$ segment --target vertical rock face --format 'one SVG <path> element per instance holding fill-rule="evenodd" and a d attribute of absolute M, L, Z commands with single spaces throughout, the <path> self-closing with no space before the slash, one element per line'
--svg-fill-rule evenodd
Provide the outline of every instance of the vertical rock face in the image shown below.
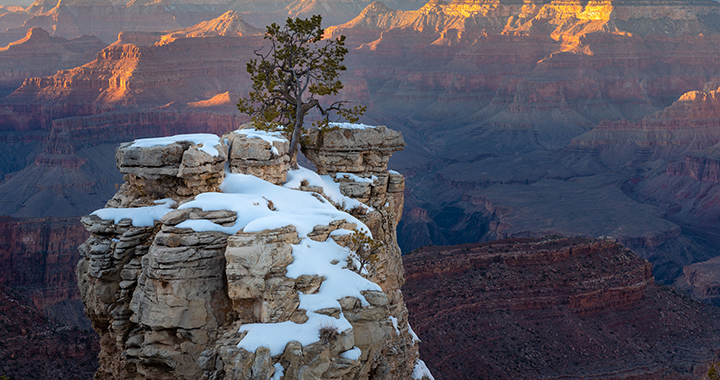
<path fill-rule="evenodd" d="M 213 135 L 182 135 L 169 138 L 140 140 L 119 146 L 115 160 L 126 181 L 107 207 L 81 219 L 91 236 L 80 248 L 83 257 L 78 264 L 78 280 L 87 314 L 101 338 L 100 366 L 96 379 L 385 379 L 432 378 L 419 358 L 400 288 L 403 282 L 403 268 L 395 233 L 403 201 L 404 177 L 385 168 L 390 155 L 404 146 L 401 134 L 382 127 L 338 125 L 324 134 L 310 133 L 303 148 L 319 169 L 320 175 L 303 168 L 289 170 L 288 142 L 278 134 L 242 129 L 219 138 Z"/>

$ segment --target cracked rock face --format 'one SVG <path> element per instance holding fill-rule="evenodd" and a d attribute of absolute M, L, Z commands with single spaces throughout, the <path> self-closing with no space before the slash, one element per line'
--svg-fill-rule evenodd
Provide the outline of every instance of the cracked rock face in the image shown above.
<path fill-rule="evenodd" d="M 176 136 L 156 146 L 145 141 L 120 145 L 115 159 L 126 181 L 105 208 L 81 220 L 92 236 L 79 248 L 83 256 L 76 270 L 86 312 L 101 337 L 100 368 L 95 377 L 101 379 L 397 379 L 422 378 L 416 368 L 424 368 L 407 321 L 407 312 L 400 289 L 403 282 L 403 269 L 395 234 L 403 203 L 404 177 L 385 168 L 390 155 L 404 145 L 400 134 L 384 127 L 338 128 L 320 140 L 310 135 L 306 146 L 322 176 L 304 169 L 289 171 L 288 142 L 274 134 L 241 129 L 215 140 Z M 361 233 L 372 237 L 376 248 L 371 259 L 361 263 L 356 238 Z M 300 186 L 291 187 L 291 179 L 297 179 Z"/>

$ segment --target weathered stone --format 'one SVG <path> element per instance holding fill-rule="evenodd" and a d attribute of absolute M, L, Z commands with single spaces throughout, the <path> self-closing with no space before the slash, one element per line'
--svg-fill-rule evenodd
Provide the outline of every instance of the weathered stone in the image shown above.
<path fill-rule="evenodd" d="M 229 165 L 232 173 L 239 173 L 250 174 L 256 176 L 272 183 L 279 184 L 285 182 L 290 159 L 288 154 L 289 150 L 289 142 L 283 138 L 273 138 L 272 143 L 261 138 L 248 136 L 239 130 L 226 135 L 230 143 Z M 247 124 L 242 128 L 251 128 L 251 125 Z"/>
<path fill-rule="evenodd" d="M 370 305 L 375 306 L 384 306 L 388 305 L 388 300 L 387 296 L 384 292 L 378 291 L 374 291 L 368 290 L 370 291 L 362 291 L 361 293 L 365 298 Z"/>
<path fill-rule="evenodd" d="M 297 278 L 295 285 L 295 289 L 305 294 L 315 294 L 321 285 L 325 278 L 320 276 L 312 275 L 302 275 Z"/>
<path fill-rule="evenodd" d="M 267 347 L 261 347 L 256 350 L 254 357 L 252 365 L 251 370 L 252 379 L 263 380 L 269 380 L 273 374 L 275 370 L 271 363 L 270 352 Z"/>
<path fill-rule="evenodd" d="M 303 152 L 317 167 L 320 174 L 325 174 L 343 172 L 354 173 L 383 172 L 387 171 L 387 162 L 392 152 L 404 149 L 404 141 L 400 133 L 388 129 L 384 126 L 359 129 L 341 128 L 324 131 L 312 129 L 307 132 L 302 148 Z"/>
<path fill-rule="evenodd" d="M 84 258 L 78 263 L 78 278 L 86 309 L 96 329 L 106 336 L 102 349 L 101 372 L 106 379 L 271 379 L 279 362 L 284 371 L 284 379 L 367 379 L 371 374 L 393 380 L 407 379 L 417 358 L 417 349 L 406 325 L 407 317 L 400 288 L 403 271 L 394 231 L 402 204 L 402 176 L 384 172 L 388 156 L 403 145 L 400 135 L 381 127 L 365 130 L 349 130 L 323 141 L 328 166 L 349 173 L 333 175 L 343 193 L 366 204 L 347 211 L 370 228 L 373 238 L 382 242 L 377 264 L 362 275 L 384 289 L 361 292 L 369 305 L 352 296 L 339 299 L 339 306 L 315 310 L 300 309 L 300 295 L 317 294 L 326 279 L 320 273 L 288 278 L 288 266 L 294 262 L 293 246 L 302 243 L 293 225 L 257 232 L 239 232 L 231 236 L 220 232 L 202 231 L 176 227 L 186 220 L 202 220 L 225 226 L 233 226 L 239 217 L 235 211 L 188 208 L 171 210 L 151 227 L 135 227 L 129 218 L 116 223 L 93 216 L 83 217 L 83 223 L 93 235 L 79 248 Z M 181 142 L 150 148 L 138 148 L 124 143 L 115 154 L 126 181 L 108 205 L 125 208 L 153 205 L 156 199 L 171 197 L 181 205 L 200 192 L 218 191 L 227 160 L 232 171 L 252 174 L 275 183 L 284 182 L 289 163 L 287 140 L 255 138 L 245 133 L 229 133 L 229 146 L 217 144 L 218 156 L 209 155 L 194 143 Z M 239 332 L 242 325 L 253 323 L 307 323 L 315 313 L 349 321 L 353 328 L 318 335 L 318 341 L 304 347 L 298 342 L 289 342 L 281 355 L 271 356 L 269 348 L 261 347 L 253 353 L 237 347 L 248 332 Z M 351 236 L 345 232 L 358 228 L 346 218 L 315 226 L 306 237 L 322 242 L 332 238 L 340 245 L 349 246 Z M 322 188 L 300 183 L 300 190 L 314 191 L 320 202 L 328 202 Z M 360 360 L 343 359 L 340 355 L 356 346 L 361 350 Z M 390 318 L 401 323 L 400 334 L 396 333 Z M 370 145 L 361 143 L 364 138 L 376 139 Z M 336 259 L 331 265 L 346 265 Z"/>
<path fill-rule="evenodd" d="M 226 261 L 226 273 L 228 281 L 228 294 L 233 303 L 237 305 L 239 300 L 253 298 L 261 298 L 265 289 L 265 277 L 270 273 L 272 268 L 284 268 L 293 261 L 291 244 L 300 243 L 294 226 L 287 226 L 278 229 L 259 233 L 239 233 L 230 237 L 225 255 Z"/>

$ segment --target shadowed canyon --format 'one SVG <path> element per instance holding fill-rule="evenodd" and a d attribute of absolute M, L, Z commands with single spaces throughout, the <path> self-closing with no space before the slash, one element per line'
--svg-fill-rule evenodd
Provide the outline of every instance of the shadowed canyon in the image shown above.
<path fill-rule="evenodd" d="M 717 312 L 672 293 L 666 285 L 706 303 L 720 305 L 720 60 L 720 3 L 711 0 L 501 1 L 293 1 L 192 1 L 38 0 L 26 7 L 0 6 L 0 101 L 0 226 L 6 233 L 0 244 L 0 284 L 11 288 L 46 316 L 63 323 L 86 328 L 73 268 L 80 256 L 75 247 L 87 238 L 78 218 L 104 206 L 122 180 L 113 160 L 118 143 L 139 138 L 198 132 L 222 134 L 249 120 L 235 106 L 252 84 L 244 66 L 264 44 L 264 25 L 290 17 L 322 14 L 327 37 L 347 36 L 345 85 L 338 98 L 369 107 L 361 122 L 402 131 L 406 150 L 396 153 L 388 165 L 406 176 L 405 207 L 398 228 L 398 243 L 407 256 L 409 290 L 422 271 L 440 271 L 432 264 L 421 264 L 445 248 L 420 248 L 549 236 L 608 237 L 639 255 L 628 266 L 645 268 L 647 284 L 615 314 L 594 314 L 592 326 L 625 325 L 618 333 L 630 336 L 636 331 L 624 324 L 631 310 L 642 309 L 639 325 L 655 318 L 653 301 L 680 313 L 714 316 Z M 609 357 L 591 369 L 587 363 L 569 364 L 562 372 L 548 360 L 537 369 L 518 364 L 516 375 L 560 377 L 579 372 L 606 378 L 652 378 L 669 367 L 637 368 L 645 362 L 673 362 L 666 378 L 690 378 L 693 363 L 705 365 L 716 358 L 708 352 L 652 334 L 645 343 L 654 347 L 677 345 L 685 357 L 649 349 L 615 367 L 609 363 L 641 343 L 602 342 L 618 352 L 586 352 Z M 434 363 L 431 358 L 457 355 L 433 342 L 448 338 L 425 333 L 423 356 L 432 369 L 446 374 L 437 378 L 469 378 L 448 359 Z M 542 280 L 519 275 L 513 266 L 496 268 L 492 278 L 518 278 L 519 283 L 553 287 L 553 281 L 575 281 L 551 276 Z M 412 325 L 429 332 L 423 299 L 439 296 L 426 293 L 408 304 Z M 532 353 L 482 352 L 487 364 L 538 354 L 551 346 L 539 344 Z M 507 336 L 545 341 L 549 333 L 527 326 L 533 334 L 512 330 Z M 715 327 L 697 322 L 709 347 L 718 348 Z M 585 331 L 582 314 L 565 315 L 569 331 Z M 551 308 L 528 319 L 541 322 L 553 318 Z M 598 267 L 612 259 L 590 255 L 588 259 Z M 432 322 L 448 327 L 454 315 Z M 483 323 L 492 324 L 501 312 L 492 312 Z M 443 284 L 417 291 L 438 292 Z M 481 281 L 475 287 L 503 287 Z M 497 377 L 489 364 L 484 376 Z M 471 255 L 450 247 L 452 255 Z M 566 297 L 579 290 L 567 285 Z M 610 251 L 625 252 L 608 242 Z M 507 318 L 524 318 L 524 311 Z"/>

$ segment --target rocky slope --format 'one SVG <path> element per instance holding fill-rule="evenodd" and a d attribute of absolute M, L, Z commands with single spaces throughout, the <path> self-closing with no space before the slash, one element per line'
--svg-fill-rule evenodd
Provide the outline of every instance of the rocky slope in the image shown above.
<path fill-rule="evenodd" d="M 612 240 L 552 237 L 534 240 L 516 239 L 461 246 L 425 248 L 405 256 L 406 282 L 403 288 L 414 330 L 424 337 L 419 349 L 438 379 L 516 378 L 541 379 L 591 378 L 596 379 L 696 379 L 702 376 L 710 363 L 718 360 L 717 349 L 720 345 L 719 309 L 701 304 L 653 283 L 650 264 Z"/>
<path fill-rule="evenodd" d="M 34 305 L 12 290 L 0 285 L 0 374 L 11 379 L 28 380 L 43 378 L 58 378 L 83 380 L 91 378 L 97 367 L 97 354 L 99 347 L 97 336 L 93 332 L 65 326 L 51 322 L 37 312 Z"/>
<path fill-rule="evenodd" d="M 401 135 L 384 127 L 341 125 L 334 130 L 307 135 L 303 149 L 323 176 L 302 168 L 289 171 L 288 142 L 278 134 L 245 129 L 220 137 L 208 134 L 180 135 L 169 138 L 139 140 L 121 145 L 115 159 L 126 181 L 106 207 L 81 220 L 92 236 L 79 247 L 83 257 L 78 264 L 78 281 L 88 316 L 101 337 L 100 367 L 95 378 L 259 379 L 282 378 L 327 378 L 400 379 L 432 377 L 418 358 L 400 288 L 404 280 L 400 252 L 395 239 L 395 227 L 402 211 L 404 177 L 386 169 L 389 156 L 404 145 Z"/>
<path fill-rule="evenodd" d="M 717 255 L 716 237 L 709 241 L 665 214 L 670 204 L 651 201 L 633 191 L 634 185 L 651 173 L 665 172 L 667 162 L 697 148 L 705 148 L 715 143 L 710 107 L 714 80 L 718 74 L 718 4 L 710 2 L 666 2 L 554 3 L 472 2 L 430 2 L 417 11 L 396 11 L 376 2 L 351 22 L 329 29 L 334 34 L 348 34 L 350 44 L 358 47 L 349 58 L 354 74 L 365 79 L 373 103 L 372 116 L 404 132 L 409 142 L 408 153 L 395 162 L 408 176 L 407 217 L 399 227 L 401 246 L 407 251 L 426 244 L 452 244 L 488 240 L 505 236 L 541 236 L 549 232 L 570 235 L 610 235 L 622 240 L 644 257 L 652 260 L 661 282 L 671 282 L 682 273 L 682 266 Z M 698 100 L 695 116 L 681 116 L 677 109 Z M 696 118 L 699 110 L 709 114 L 688 128 L 688 118 Z M 618 217 L 628 209 L 634 210 L 630 218 Z M 702 193 L 694 192 L 688 198 L 702 198 Z M 705 92 L 684 94 L 706 87 Z M 590 148 L 591 144 L 603 145 L 603 149 Z M 656 141 L 659 148 L 647 148 Z"/>

